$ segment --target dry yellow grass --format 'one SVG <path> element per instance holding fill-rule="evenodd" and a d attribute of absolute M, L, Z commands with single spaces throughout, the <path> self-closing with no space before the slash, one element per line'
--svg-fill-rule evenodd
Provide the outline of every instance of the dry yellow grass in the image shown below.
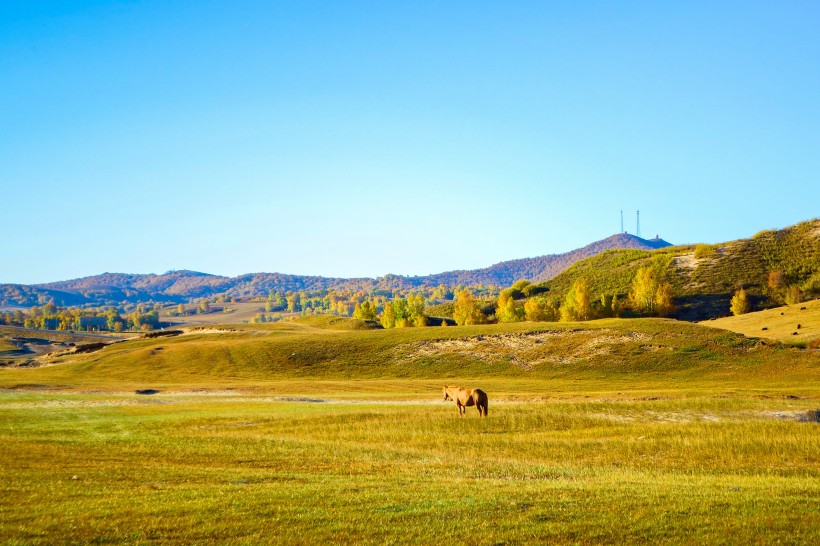
<path fill-rule="evenodd" d="M 723 318 L 711 321 L 704 321 L 701 325 L 729 330 L 751 337 L 759 337 L 791 343 L 807 343 L 820 337 L 820 300 L 815 300 L 798 304 L 759 311 L 737 316 Z"/>
<path fill-rule="evenodd" d="M 217 324 L 250 322 L 261 312 L 267 315 L 290 315 L 282 312 L 273 313 L 264 311 L 265 302 L 235 302 L 228 303 L 211 304 L 212 308 L 232 309 L 232 312 L 217 311 L 204 314 L 192 314 L 179 317 L 167 316 L 167 312 L 177 310 L 177 305 L 167 306 L 160 311 L 160 318 L 163 323 L 171 323 L 171 327 L 212 325 Z M 195 305 L 189 304 L 185 306 L 187 310 L 196 309 Z"/>

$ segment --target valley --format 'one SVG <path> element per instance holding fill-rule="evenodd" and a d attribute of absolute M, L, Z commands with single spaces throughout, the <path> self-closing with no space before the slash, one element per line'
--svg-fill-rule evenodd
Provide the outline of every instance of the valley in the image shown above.
<path fill-rule="evenodd" d="M 618 542 L 650 539 L 657 543 L 775 541 L 810 544 L 820 539 L 820 521 L 813 500 L 819 496 L 820 356 L 815 351 L 755 340 L 723 330 L 662 319 L 614 319 L 576 323 L 534 323 L 372 330 L 353 319 L 320 320 L 313 318 L 269 324 L 213 325 L 171 337 L 135 339 L 107 346 L 95 352 L 62 356 L 49 367 L 0 369 L 0 534 L 6 541 L 47 544 L 57 535 L 68 541 L 234 543 L 343 541 L 367 544 L 458 539 L 469 542 Z M 452 403 L 441 401 L 442 384 L 478 385 L 490 395 L 489 417 L 480 419 L 474 407 L 460 420 Z"/>

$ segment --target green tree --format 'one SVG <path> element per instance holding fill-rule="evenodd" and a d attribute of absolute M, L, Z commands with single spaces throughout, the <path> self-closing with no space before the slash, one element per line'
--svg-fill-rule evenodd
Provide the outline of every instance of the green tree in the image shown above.
<path fill-rule="evenodd" d="M 108 330 L 116 330 L 116 324 L 122 322 L 122 319 L 116 309 L 112 307 L 113 308 L 109 308 L 106 314 L 108 325 Z M 68 322 L 64 317 L 63 322 Z"/>
<path fill-rule="evenodd" d="M 613 296 L 609 294 L 602 294 L 600 300 L 601 316 L 606 317 L 612 317 L 613 315 L 612 306 Z"/>
<path fill-rule="evenodd" d="M 750 309 L 750 302 L 745 289 L 741 288 L 736 291 L 730 302 L 730 311 L 735 316 L 748 313 Z"/>
<path fill-rule="evenodd" d="M 409 313 L 408 303 L 406 299 L 402 298 L 395 298 L 392 302 L 393 311 L 395 316 L 395 326 L 398 328 L 407 327 L 412 325 L 412 321 Z"/>
<path fill-rule="evenodd" d="M 208 301 L 203 299 L 200 303 L 199 309 L 201 313 L 209 313 L 210 311 L 210 305 Z"/>
<path fill-rule="evenodd" d="M 425 299 L 423 295 L 419 293 L 408 295 L 406 310 L 407 320 L 414 326 L 421 327 L 426 326 L 428 322 L 428 318 L 425 312 Z"/>
<path fill-rule="evenodd" d="M 301 297 L 299 293 L 292 293 L 287 295 L 286 299 L 287 305 L 287 310 L 291 313 L 301 311 Z"/>
<path fill-rule="evenodd" d="M 179 303 L 177 307 L 177 315 L 180 316 L 184 316 L 185 314 L 185 307 L 183 303 Z"/>

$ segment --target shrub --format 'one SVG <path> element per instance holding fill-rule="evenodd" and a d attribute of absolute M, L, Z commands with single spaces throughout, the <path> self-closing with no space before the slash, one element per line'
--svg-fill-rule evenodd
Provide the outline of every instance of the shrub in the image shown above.
<path fill-rule="evenodd" d="M 549 288 L 543 284 L 530 284 L 526 286 L 521 290 L 524 296 L 529 298 L 534 296 L 548 292 Z"/>
<path fill-rule="evenodd" d="M 802 301 L 802 293 L 799 287 L 795 285 L 790 285 L 787 289 L 785 298 L 786 304 L 791 305 L 799 303 Z"/>
<path fill-rule="evenodd" d="M 695 259 L 702 259 L 709 258 L 713 256 L 717 253 L 717 245 L 699 244 L 695 246 L 694 255 Z"/>
<path fill-rule="evenodd" d="M 734 316 L 748 313 L 750 309 L 750 303 L 745 289 L 740 288 L 731 299 L 730 310 Z"/>

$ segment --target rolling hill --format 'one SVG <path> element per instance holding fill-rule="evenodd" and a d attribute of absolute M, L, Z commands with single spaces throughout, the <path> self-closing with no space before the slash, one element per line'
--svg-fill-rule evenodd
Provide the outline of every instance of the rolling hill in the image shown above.
<path fill-rule="evenodd" d="M 805 379 L 816 373 L 817 357 L 809 352 L 750 340 L 738 334 L 667 319 L 613 319 L 576 323 L 520 323 L 438 328 L 416 328 L 372 330 L 356 319 L 310 317 L 296 321 L 267 324 L 234 325 L 189 330 L 185 335 L 133 339 L 108 345 L 98 351 L 76 354 L 57 354 L 33 367 L 0 368 L 0 388 L 27 388 L 34 383 L 68 390 L 99 389 L 106 391 L 128 391 L 146 386 L 158 389 L 249 388 L 262 389 L 279 381 L 341 381 L 345 380 L 398 381 L 472 377 L 496 384 L 495 391 L 505 391 L 504 382 L 540 380 L 571 388 L 580 378 L 602 389 L 634 388 L 635 376 L 646 374 L 642 383 L 697 377 L 699 381 L 721 383 L 729 372 L 736 383 L 757 384 L 761 379 L 784 378 L 790 374 Z M 816 392 L 814 384 L 802 386 L 806 392 Z M 301 383 L 299 389 L 311 388 Z"/>
<path fill-rule="evenodd" d="M 692 245 L 668 247 L 653 251 L 616 249 L 579 261 L 546 283 L 552 298 L 562 299 L 577 278 L 585 278 L 589 283 L 593 297 L 597 298 L 604 294 L 617 294 L 620 299 L 626 298 L 637 270 L 642 267 L 651 266 L 662 272 L 663 279 L 671 284 L 677 310 L 673 317 L 685 320 L 700 320 L 728 315 L 730 302 L 735 291 L 742 287 L 749 295 L 754 309 L 764 309 L 783 305 L 788 287 L 799 289 L 803 300 L 820 297 L 820 219 L 814 219 L 779 230 L 762 231 L 750 238 L 713 245 Z M 782 286 L 770 288 L 768 279 L 771 272 L 782 272 Z"/>
<path fill-rule="evenodd" d="M 222 294 L 232 297 L 252 297 L 265 296 L 272 290 L 280 292 L 323 289 L 376 290 L 410 289 L 421 286 L 436 286 L 440 284 L 451 286 L 477 284 L 507 286 L 519 279 L 538 281 L 550 279 L 577 261 L 610 249 L 623 248 L 648 250 L 666 247 L 670 244 L 660 239 L 646 240 L 623 232 L 570 252 L 501 262 L 483 269 L 451 271 L 427 276 L 403 276 L 390 274 L 377 278 L 334 278 L 273 273 L 254 273 L 241 275 L 233 278 L 186 270 L 167 272 L 161 275 L 151 274 L 104 273 L 100 275 L 36 285 L 0 284 L 0 304 L 26 306 L 39 305 L 51 301 L 60 306 L 91 305 L 119 305 L 123 303 L 149 302 L 181 303 Z"/>

